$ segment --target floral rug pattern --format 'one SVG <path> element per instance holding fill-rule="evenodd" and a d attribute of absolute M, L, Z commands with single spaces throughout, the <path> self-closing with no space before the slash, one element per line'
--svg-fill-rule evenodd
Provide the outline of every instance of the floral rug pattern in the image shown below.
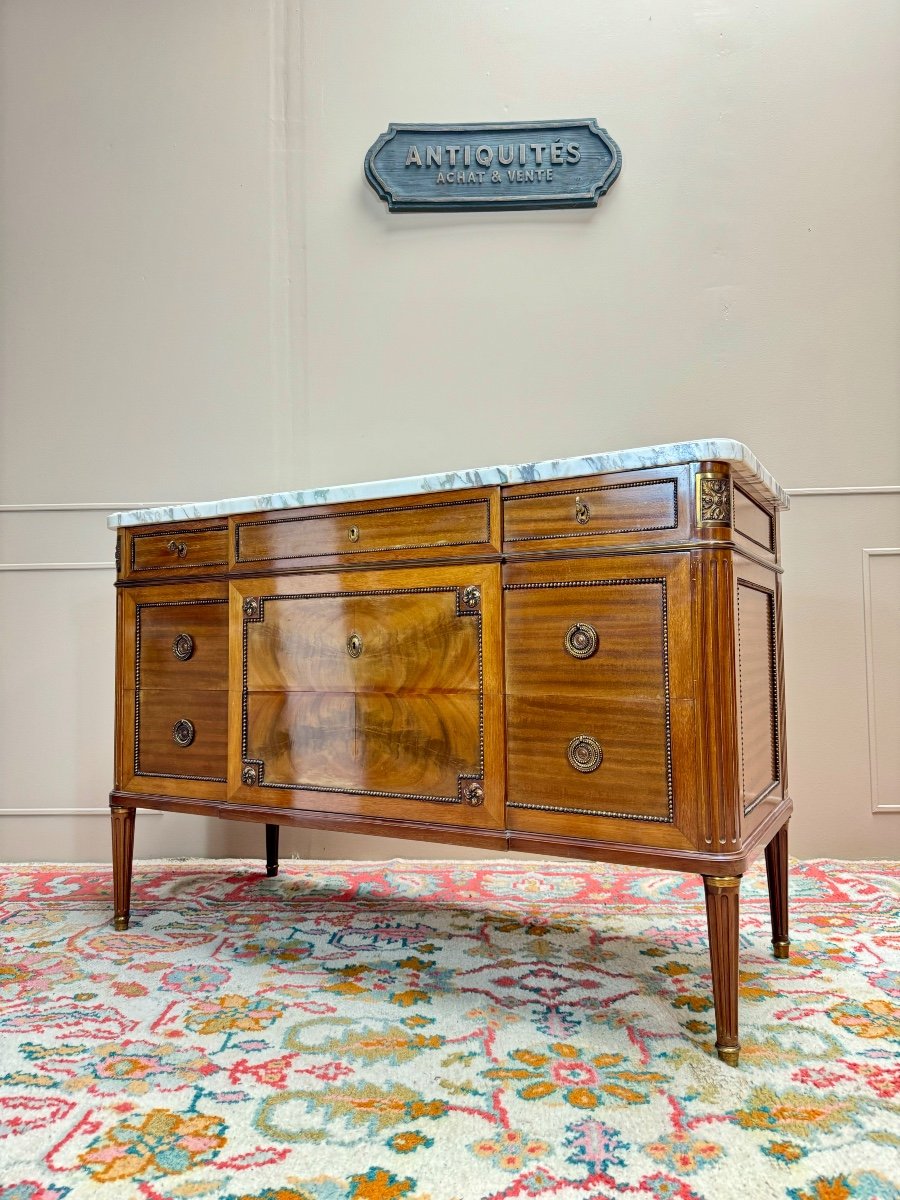
<path fill-rule="evenodd" d="M 818 861 L 791 865 L 792 959 L 772 959 L 764 869 L 755 867 L 742 884 L 741 1068 L 733 1070 L 716 1059 L 702 886 L 698 878 L 600 865 L 518 862 L 285 862 L 275 880 L 257 862 L 137 862 L 130 931 L 111 929 L 111 869 L 101 865 L 6 866 L 0 874 L 0 1200 L 496 1200 L 727 1200 L 738 1197 L 802 1200 L 898 1200 L 900 1193 L 900 877 L 897 864 Z"/>

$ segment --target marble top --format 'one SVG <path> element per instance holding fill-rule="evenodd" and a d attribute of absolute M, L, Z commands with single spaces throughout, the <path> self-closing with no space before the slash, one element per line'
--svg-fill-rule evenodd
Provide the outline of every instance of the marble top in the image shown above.
<path fill-rule="evenodd" d="M 783 509 L 789 508 L 789 497 L 744 444 L 730 439 L 704 439 L 514 465 L 503 465 L 293 491 L 117 512 L 108 517 L 108 527 L 116 528 L 364 500 L 370 500 L 497 485 L 507 485 L 564 479 L 609 472 L 665 467 L 697 461 L 726 461 L 748 492 Z"/>

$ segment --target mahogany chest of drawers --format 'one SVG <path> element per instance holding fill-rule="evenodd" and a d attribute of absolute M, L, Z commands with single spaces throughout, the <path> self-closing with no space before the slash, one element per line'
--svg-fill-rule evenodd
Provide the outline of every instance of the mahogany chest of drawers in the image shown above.
<path fill-rule="evenodd" d="M 522 468 L 496 468 L 501 479 L 422 480 L 368 486 L 382 496 L 309 504 L 306 497 L 268 497 L 199 507 L 198 515 L 166 521 L 171 512 L 120 514 L 110 520 L 117 529 L 118 599 L 116 761 L 112 811 L 116 928 L 128 926 L 135 810 L 143 806 L 266 824 L 268 871 L 276 873 L 278 826 L 295 824 L 669 868 L 704 875 L 719 1056 L 737 1063 L 738 902 L 740 877 L 753 857 L 766 850 L 776 956 L 787 957 L 787 824 L 791 806 L 786 786 L 778 512 L 787 499 L 744 447 L 732 442 L 695 443 Z"/>

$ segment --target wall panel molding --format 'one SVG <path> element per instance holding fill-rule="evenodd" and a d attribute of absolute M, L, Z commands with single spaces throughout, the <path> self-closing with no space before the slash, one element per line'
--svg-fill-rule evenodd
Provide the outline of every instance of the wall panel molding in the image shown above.
<path fill-rule="evenodd" d="M 0 817 L 17 817 L 21 818 L 40 817 L 81 817 L 90 816 L 109 817 L 110 807 L 94 806 L 96 807 L 75 807 L 71 808 L 61 807 L 7 808 L 0 808 Z M 164 813 L 152 810 L 142 810 L 142 816 L 147 815 L 162 817 Z"/>
<path fill-rule="evenodd" d="M 900 812 L 900 795 L 895 777 L 888 781 L 885 777 L 888 773 L 879 767 L 879 726 L 883 731 L 883 737 L 896 736 L 896 725 L 883 713 L 880 723 L 878 719 L 878 689 L 875 665 L 877 659 L 881 670 L 889 677 L 900 678 L 900 662 L 894 663 L 892 672 L 888 651 L 888 665 L 876 649 L 876 622 L 873 616 L 872 560 L 900 555 L 900 547 L 880 548 L 866 548 L 862 549 L 864 619 L 866 670 L 868 740 L 871 798 L 872 813 Z M 881 797 L 891 783 L 895 793 L 894 798 Z M 888 733 L 891 728 L 895 729 L 895 735 Z"/>
<path fill-rule="evenodd" d="M 0 504 L 0 513 L 17 513 L 21 514 L 51 512 L 113 512 L 152 508 L 164 506 L 164 502 L 157 503 L 139 502 L 118 502 L 112 503 L 90 502 L 55 502 L 51 503 L 15 504 Z"/>
<path fill-rule="evenodd" d="M 873 486 L 819 487 L 785 489 L 790 497 L 822 496 L 844 496 L 859 495 L 900 494 L 900 485 L 877 485 Z"/>
<path fill-rule="evenodd" d="M 115 564 L 112 560 L 104 562 L 58 563 L 48 562 L 34 562 L 0 563 L 0 572 L 27 571 L 100 570 L 115 570 Z"/>

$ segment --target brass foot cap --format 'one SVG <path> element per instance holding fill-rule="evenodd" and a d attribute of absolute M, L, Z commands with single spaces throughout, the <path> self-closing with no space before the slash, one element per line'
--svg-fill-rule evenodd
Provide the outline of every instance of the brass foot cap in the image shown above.
<path fill-rule="evenodd" d="M 724 1047 L 716 1045 L 716 1048 L 719 1059 L 728 1065 L 734 1067 L 738 1067 L 740 1047 Z"/>
<path fill-rule="evenodd" d="M 274 877 L 278 875 L 278 866 L 271 867 L 267 866 L 266 873 L 268 877 Z"/>
<path fill-rule="evenodd" d="M 116 930 L 123 931 L 129 928 L 129 916 L 115 916 L 114 921 L 114 927 Z"/>
<path fill-rule="evenodd" d="M 788 939 L 783 941 L 773 941 L 773 947 L 774 957 L 777 959 L 789 959 L 789 951 L 790 943 Z"/>

